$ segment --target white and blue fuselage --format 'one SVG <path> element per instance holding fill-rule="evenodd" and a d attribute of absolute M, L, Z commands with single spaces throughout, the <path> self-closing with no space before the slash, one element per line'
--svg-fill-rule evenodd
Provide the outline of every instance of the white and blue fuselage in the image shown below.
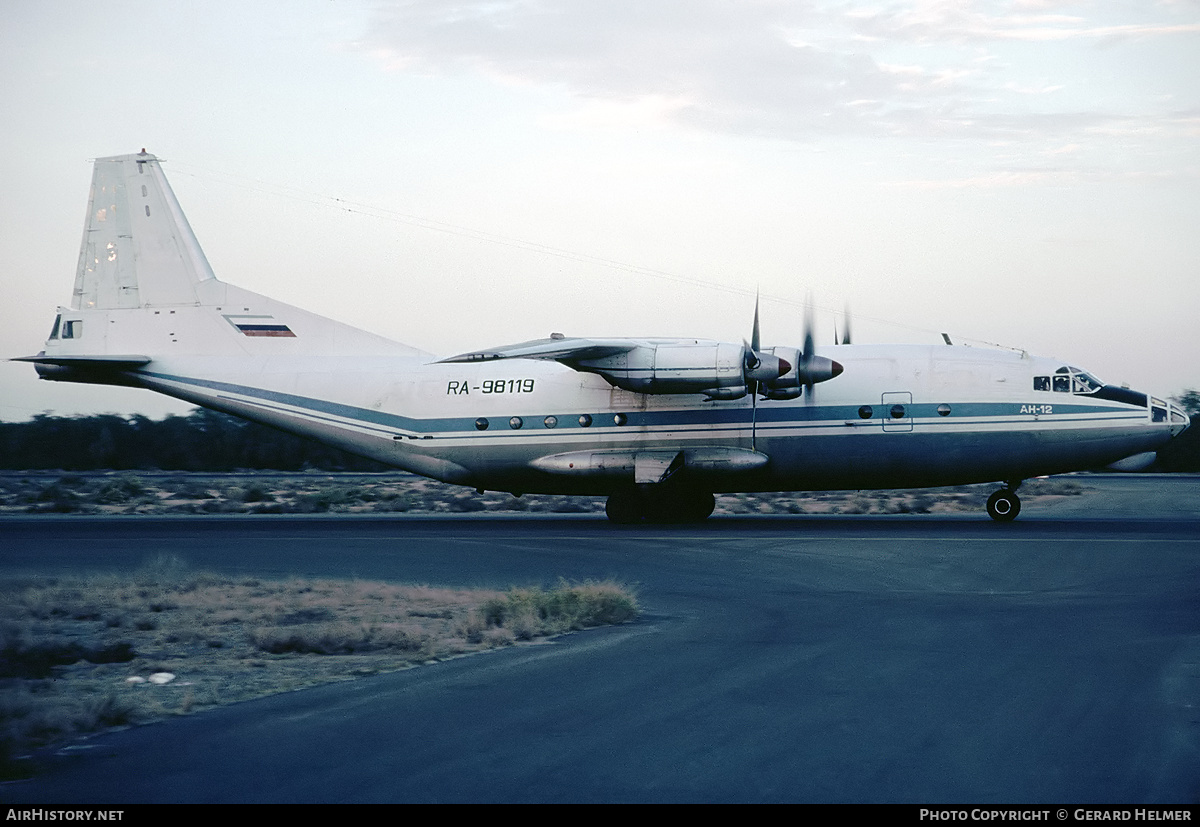
<path fill-rule="evenodd" d="M 558 336 L 447 360 L 221 282 L 212 273 L 154 156 L 144 153 L 97 160 L 72 304 L 61 308 L 42 353 L 27 358 L 45 379 L 138 386 L 328 443 L 401 469 L 482 490 L 610 495 L 610 516 L 628 521 L 671 509 L 706 517 L 714 492 L 911 487 L 1001 481 L 1009 494 L 1023 479 L 1147 458 L 1190 424 L 1179 407 L 1139 392 L 1102 384 L 1076 367 L 1019 352 L 944 345 L 836 345 L 807 356 L 796 348 L 759 348 L 756 322 L 754 344 L 730 345 L 704 340 L 584 340 Z M 1001 506 L 998 520 L 1015 517 L 1016 499 Z"/>
<path fill-rule="evenodd" d="M 1186 415 L 1172 404 L 1132 391 L 1107 386 L 1070 390 L 1071 368 L 1055 361 L 1011 352 L 963 347 L 843 345 L 822 350 L 846 368 L 838 380 L 818 387 L 812 399 L 701 401 L 689 396 L 641 394 L 612 387 L 602 378 L 553 363 L 525 360 L 455 365 L 418 357 L 318 357 L 301 373 L 289 358 L 237 358 L 223 364 L 205 358 L 170 360 L 127 374 L 131 383 L 331 443 L 399 468 L 472 487 L 516 492 L 607 494 L 631 480 L 628 464 L 551 466 L 546 457 L 590 453 L 622 459 L 628 454 L 728 448 L 767 456 L 760 467 L 705 469 L 699 473 L 714 492 L 912 487 L 1013 480 L 1109 465 L 1125 458 L 1157 450 L 1187 425 Z M 1065 387 L 1053 390 L 1054 377 L 1069 379 Z"/>

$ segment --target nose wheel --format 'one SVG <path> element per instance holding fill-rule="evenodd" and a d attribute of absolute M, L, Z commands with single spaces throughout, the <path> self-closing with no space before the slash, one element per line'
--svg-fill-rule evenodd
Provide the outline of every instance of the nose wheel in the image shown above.
<path fill-rule="evenodd" d="M 1009 522 L 1015 519 L 1020 512 L 1021 502 L 1015 491 L 1010 488 L 1004 488 L 993 493 L 987 501 L 986 508 L 990 517 L 997 522 Z"/>

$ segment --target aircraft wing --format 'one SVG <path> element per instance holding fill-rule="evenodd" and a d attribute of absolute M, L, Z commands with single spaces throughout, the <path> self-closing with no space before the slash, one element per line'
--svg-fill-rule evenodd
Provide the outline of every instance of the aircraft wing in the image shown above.
<path fill-rule="evenodd" d="M 654 394 L 702 394 L 709 400 L 734 400 L 746 396 L 751 382 L 763 382 L 768 389 L 788 372 L 796 374 L 799 358 L 790 362 L 772 354 L 753 352 L 749 344 L 724 343 L 710 340 L 657 338 L 649 339 L 567 337 L 556 333 L 549 338 L 471 352 L 441 360 L 450 363 L 468 363 L 507 359 L 536 359 L 556 362 L 577 371 L 599 375 L 615 387 L 639 393 Z M 787 398 L 799 395 L 799 378 L 789 384 L 797 390 Z"/>
<path fill-rule="evenodd" d="M 605 358 L 637 349 L 640 343 L 626 339 L 598 339 L 574 337 L 551 337 L 460 354 L 439 361 L 446 363 L 464 363 L 518 358 L 556 361 L 575 368 L 580 362 Z"/>
<path fill-rule="evenodd" d="M 796 349 L 772 348 L 772 352 L 755 350 L 749 343 L 729 343 L 697 339 L 650 338 L 646 339 L 565 337 L 559 333 L 548 338 L 465 353 L 441 361 L 451 363 L 467 363 L 519 358 L 555 361 L 576 371 L 599 375 L 615 387 L 643 394 L 703 394 L 707 401 L 742 399 L 755 388 L 771 399 L 794 399 L 800 395 L 802 386 L 831 379 L 842 372 L 842 366 L 831 360 L 815 356 L 803 357 Z"/>

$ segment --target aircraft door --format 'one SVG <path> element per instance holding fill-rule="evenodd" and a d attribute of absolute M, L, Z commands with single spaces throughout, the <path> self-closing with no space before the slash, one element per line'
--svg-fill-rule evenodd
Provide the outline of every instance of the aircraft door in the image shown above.
<path fill-rule="evenodd" d="M 912 431 L 913 425 L 911 413 L 912 397 L 911 392 L 884 392 L 881 397 L 883 421 L 883 432 L 907 432 Z"/>

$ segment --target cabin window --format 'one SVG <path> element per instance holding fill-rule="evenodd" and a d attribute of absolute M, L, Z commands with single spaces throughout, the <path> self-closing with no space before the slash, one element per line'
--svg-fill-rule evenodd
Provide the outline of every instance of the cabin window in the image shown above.
<path fill-rule="evenodd" d="M 544 417 L 544 426 L 549 429 L 550 428 L 554 428 L 557 426 L 558 422 L 556 417 L 552 415 Z"/>
<path fill-rule="evenodd" d="M 60 330 L 61 320 L 61 315 L 57 315 L 55 319 L 49 339 L 58 339 Z"/>
<path fill-rule="evenodd" d="M 516 416 L 512 416 L 509 421 L 510 428 L 514 430 L 520 429 L 523 425 L 523 418 Z"/>
<path fill-rule="evenodd" d="M 614 415 L 613 420 L 615 425 L 620 426 L 624 426 L 627 422 L 627 415 L 623 413 L 619 413 Z"/>
<path fill-rule="evenodd" d="M 592 423 L 592 418 L 589 414 L 584 414 L 579 416 L 578 421 L 579 425 L 584 428 L 589 427 Z"/>
<path fill-rule="evenodd" d="M 487 429 L 489 425 L 489 419 L 482 417 L 475 419 L 475 425 L 476 429 L 482 431 Z"/>
<path fill-rule="evenodd" d="M 944 417 L 949 415 L 951 412 L 951 405 L 944 403 L 938 406 L 937 411 L 939 415 Z"/>
<path fill-rule="evenodd" d="M 903 419 L 906 415 L 906 407 L 898 404 L 891 407 L 889 413 L 892 419 Z"/>
<path fill-rule="evenodd" d="M 872 418 L 873 414 L 873 408 L 869 405 L 863 405 L 858 410 L 858 415 L 861 419 L 866 420 Z"/>
<path fill-rule="evenodd" d="M 69 320 L 63 323 L 61 334 L 61 339 L 70 339 L 81 338 L 82 334 L 82 320 Z"/>

